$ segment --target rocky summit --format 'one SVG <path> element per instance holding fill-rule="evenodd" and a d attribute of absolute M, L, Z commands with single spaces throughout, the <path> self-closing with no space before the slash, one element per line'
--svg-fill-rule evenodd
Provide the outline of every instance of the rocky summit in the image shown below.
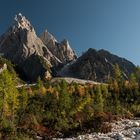
<path fill-rule="evenodd" d="M 37 36 L 35 30 L 29 21 L 20 13 L 19 14 L 15 16 L 13 25 L 0 37 L 0 52 L 5 58 L 9 60 L 14 64 L 16 65 L 16 69 L 18 70 L 19 74 L 27 80 L 31 81 L 35 81 L 39 76 L 42 77 L 46 77 L 51 75 L 51 67 L 56 66 L 64 62 L 67 63 L 65 62 L 71 61 L 76 58 L 76 56 L 73 51 L 70 47 L 68 41 L 64 41 L 60 43 L 57 43 L 57 41 L 54 41 L 54 37 L 47 32 L 47 36 L 45 31 L 42 35 L 41 39 Z M 57 45 L 50 45 L 54 43 Z"/>

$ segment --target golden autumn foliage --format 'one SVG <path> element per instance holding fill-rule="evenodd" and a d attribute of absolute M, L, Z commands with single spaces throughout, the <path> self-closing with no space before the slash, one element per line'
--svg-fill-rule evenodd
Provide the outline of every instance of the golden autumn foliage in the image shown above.
<path fill-rule="evenodd" d="M 17 89 L 13 79 L 8 71 L 5 71 L 0 77 L 0 115 L 2 121 L 0 123 L 0 134 L 6 138 L 4 139 L 19 137 L 23 136 L 28 137 L 29 136 L 34 139 L 37 134 L 41 136 L 45 139 L 50 138 L 59 132 L 63 133 L 71 131 L 80 129 L 81 130 L 89 129 L 93 128 L 93 130 L 100 131 L 105 133 L 111 131 L 111 126 L 104 122 L 110 122 L 114 119 L 120 117 L 132 116 L 140 111 L 140 104 L 139 106 L 140 98 L 140 86 L 136 80 L 134 75 L 131 76 L 131 81 L 120 81 L 121 76 L 118 68 L 116 72 L 117 81 L 116 79 L 112 80 L 110 84 L 96 84 L 98 85 L 85 84 L 85 85 L 74 83 L 69 84 L 64 80 L 55 83 L 43 82 L 40 78 L 35 86 L 26 87 Z"/>

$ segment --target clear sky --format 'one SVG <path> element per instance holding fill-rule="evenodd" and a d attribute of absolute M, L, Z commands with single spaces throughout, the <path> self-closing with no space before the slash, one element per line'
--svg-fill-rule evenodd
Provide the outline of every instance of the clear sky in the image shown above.
<path fill-rule="evenodd" d="M 140 0 L 0 0 L 0 34 L 6 31 L 9 26 L 13 21 L 14 15 L 20 12 L 28 18 L 34 27 L 38 35 L 46 29 L 55 36 L 58 41 L 63 40 L 61 39 L 66 38 L 69 40 L 70 44 L 79 56 L 89 48 L 104 49 L 108 50 L 113 53 L 122 57 L 124 57 L 131 61 L 137 65 L 140 65 Z"/>

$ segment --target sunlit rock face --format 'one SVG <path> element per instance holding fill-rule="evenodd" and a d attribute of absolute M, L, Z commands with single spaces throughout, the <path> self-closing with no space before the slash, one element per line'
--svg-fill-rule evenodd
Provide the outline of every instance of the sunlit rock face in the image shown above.
<path fill-rule="evenodd" d="M 47 30 L 41 34 L 40 38 L 43 42 L 46 45 L 53 55 L 55 55 L 61 62 L 62 63 L 67 63 L 76 59 L 77 57 L 75 53 L 70 46 L 69 42 L 67 42 L 69 41 L 65 39 L 59 43 L 52 34 L 50 34 Z"/>
<path fill-rule="evenodd" d="M 4 57 L 10 60 L 11 60 L 11 62 L 18 66 L 18 67 L 24 74 L 27 79 L 35 80 L 39 75 L 42 75 L 41 71 L 45 71 L 46 68 L 44 67 L 42 63 L 39 59 L 43 59 L 41 60 L 48 64 L 48 67 L 51 67 L 53 65 L 57 65 L 59 62 L 59 60 L 54 56 L 37 36 L 33 27 L 29 21 L 23 16 L 19 13 L 19 14 L 15 16 L 13 25 L 0 37 L 0 53 L 3 54 Z M 29 64 L 28 60 L 33 61 L 31 58 L 34 58 L 34 62 Z M 39 68 L 36 67 L 39 66 Z M 40 66 L 39 64 L 40 62 Z"/>

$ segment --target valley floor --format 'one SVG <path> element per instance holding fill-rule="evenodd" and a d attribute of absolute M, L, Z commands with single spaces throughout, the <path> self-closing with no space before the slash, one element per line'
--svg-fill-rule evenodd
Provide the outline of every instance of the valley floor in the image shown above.
<path fill-rule="evenodd" d="M 123 120 L 113 122 L 112 124 L 111 122 L 112 128 L 112 132 L 106 133 L 107 134 L 99 133 L 93 133 L 82 135 L 77 136 L 79 137 L 65 138 L 53 138 L 53 140 L 140 140 L 140 119 L 131 119 L 133 120 L 125 119 L 121 119 Z"/>

